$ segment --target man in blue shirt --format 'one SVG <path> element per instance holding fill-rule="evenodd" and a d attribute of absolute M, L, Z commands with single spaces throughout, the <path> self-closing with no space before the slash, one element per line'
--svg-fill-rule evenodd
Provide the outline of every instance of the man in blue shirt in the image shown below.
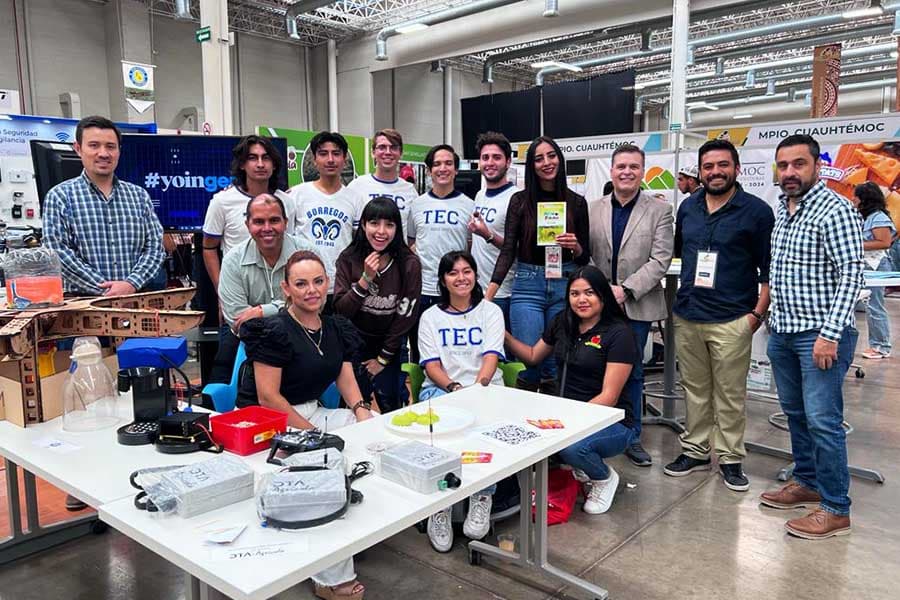
<path fill-rule="evenodd" d="M 774 212 L 763 200 L 744 191 L 736 180 L 739 173 L 739 154 L 729 140 L 711 140 L 699 148 L 699 173 L 704 186 L 684 201 L 679 208 L 676 229 L 675 250 L 682 258 L 680 285 L 673 310 L 676 347 L 685 394 L 686 416 L 685 431 L 680 437 L 682 452 L 674 461 L 664 467 L 665 474 L 676 477 L 711 468 L 710 453 L 715 452 L 726 487 L 735 491 L 748 491 L 749 483 L 740 465 L 747 452 L 744 447 L 746 382 L 749 369 L 752 335 L 761 325 L 769 304 L 770 237 L 774 222 Z"/>
<path fill-rule="evenodd" d="M 76 128 L 75 150 L 81 158 L 84 169 L 81 175 L 61 183 L 50 190 L 45 198 L 43 219 L 45 244 L 60 256 L 65 292 L 81 295 L 99 295 L 116 296 L 134 293 L 148 285 L 159 271 L 165 255 L 162 243 L 163 230 L 147 192 L 138 186 L 119 180 L 115 175 L 120 153 L 121 134 L 113 122 L 103 117 L 93 116 L 81 119 Z"/>

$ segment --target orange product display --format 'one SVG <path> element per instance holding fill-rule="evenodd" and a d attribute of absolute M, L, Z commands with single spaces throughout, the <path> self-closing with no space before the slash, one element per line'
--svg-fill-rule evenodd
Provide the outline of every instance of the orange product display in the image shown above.
<path fill-rule="evenodd" d="M 888 211 L 896 227 L 900 228 L 900 142 L 877 142 L 876 143 L 842 144 L 833 160 L 831 166 L 841 170 L 843 174 L 840 180 L 827 180 L 828 187 L 847 198 L 852 198 L 855 186 L 868 181 L 877 184 L 884 192 Z"/>
<path fill-rule="evenodd" d="M 58 305 L 63 302 L 63 284 L 62 277 L 57 275 L 46 275 L 42 276 L 21 276 L 6 280 L 6 293 L 7 307 L 21 309 L 38 306 L 49 306 Z"/>

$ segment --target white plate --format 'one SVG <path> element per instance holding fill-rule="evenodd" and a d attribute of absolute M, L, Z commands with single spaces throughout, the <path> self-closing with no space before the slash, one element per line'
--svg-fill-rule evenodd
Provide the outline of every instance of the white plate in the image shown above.
<path fill-rule="evenodd" d="M 475 420 L 475 416 L 471 411 L 451 406 L 441 405 L 431 408 L 441 419 L 433 425 L 433 435 L 438 436 L 457 433 L 471 426 Z M 428 407 L 426 403 L 420 403 L 413 407 L 400 409 L 384 415 L 382 419 L 386 428 L 393 433 L 407 437 L 430 437 L 429 426 L 416 423 L 409 426 L 399 426 L 391 423 L 393 416 L 411 410 L 421 415 L 427 413 Z"/>

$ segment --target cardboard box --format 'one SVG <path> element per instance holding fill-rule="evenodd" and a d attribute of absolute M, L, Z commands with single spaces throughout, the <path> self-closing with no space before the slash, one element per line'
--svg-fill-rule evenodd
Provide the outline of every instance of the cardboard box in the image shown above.
<path fill-rule="evenodd" d="M 26 411 L 38 413 L 38 406 L 26 407 L 23 399 L 19 368 L 19 361 L 5 360 L 0 363 L 0 420 L 6 420 L 21 427 L 27 426 Z M 71 362 L 70 357 L 72 351 L 57 351 L 54 356 L 54 374 L 40 378 L 41 394 L 42 421 L 48 421 L 63 415 L 63 388 Z M 118 362 L 113 348 L 103 348 L 104 363 L 115 378 L 118 371 Z"/>

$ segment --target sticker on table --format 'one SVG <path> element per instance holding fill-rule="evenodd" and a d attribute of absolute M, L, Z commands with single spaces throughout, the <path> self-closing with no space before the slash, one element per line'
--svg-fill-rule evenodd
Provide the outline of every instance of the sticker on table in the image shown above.
<path fill-rule="evenodd" d="M 67 454 L 81 449 L 81 447 L 66 441 L 48 437 L 43 437 L 32 442 L 35 446 L 40 447 L 59 454 Z"/>
<path fill-rule="evenodd" d="M 539 432 L 514 423 L 501 423 L 503 424 L 492 425 L 481 429 L 477 431 L 477 435 L 493 442 L 511 446 L 517 446 L 521 444 L 537 440 L 544 436 Z"/>
<path fill-rule="evenodd" d="M 239 562 L 254 561 L 262 559 L 268 559 L 289 554 L 297 554 L 309 552 L 309 541 L 306 536 L 290 542 L 251 546 L 236 547 L 232 548 L 225 546 L 212 548 L 209 550 L 210 560 L 217 561 Z"/>
<path fill-rule="evenodd" d="M 492 460 L 493 454 L 488 452 L 470 451 L 463 451 L 461 454 L 461 464 L 483 464 L 490 463 Z"/>
<path fill-rule="evenodd" d="M 534 427 L 544 430 L 555 429 L 564 429 L 565 427 L 561 421 L 557 419 L 532 419 L 530 418 L 525 421 Z"/>

